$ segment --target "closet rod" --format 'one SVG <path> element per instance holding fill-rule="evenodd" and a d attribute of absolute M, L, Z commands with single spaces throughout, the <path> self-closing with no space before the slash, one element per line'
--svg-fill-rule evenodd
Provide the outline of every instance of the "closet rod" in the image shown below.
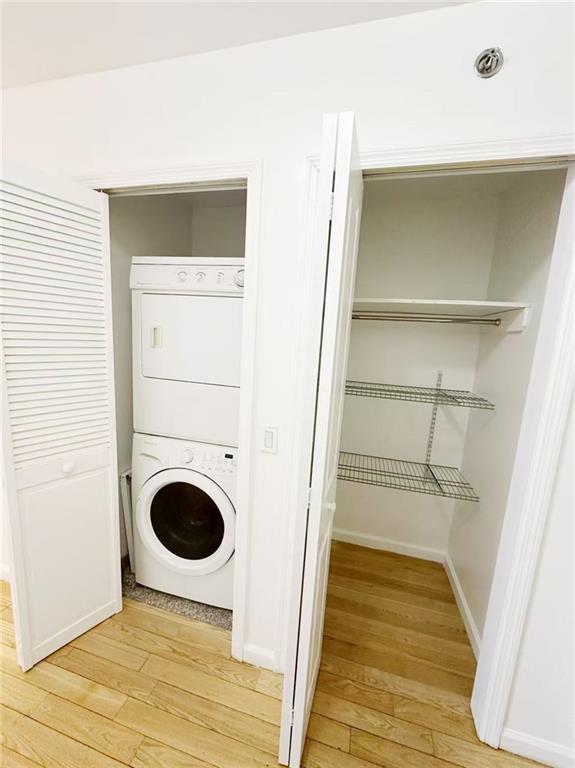
<path fill-rule="evenodd" d="M 475 324 L 480 325 L 501 326 L 501 318 L 491 318 L 468 316 L 460 316 L 454 315 L 398 313 L 371 311 L 353 311 L 351 319 L 360 320 L 395 321 L 418 322 L 441 323 Z"/>

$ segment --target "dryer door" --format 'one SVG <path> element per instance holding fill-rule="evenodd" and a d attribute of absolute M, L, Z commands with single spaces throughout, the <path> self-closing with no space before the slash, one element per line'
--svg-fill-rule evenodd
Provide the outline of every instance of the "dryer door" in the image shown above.
<path fill-rule="evenodd" d="M 154 293 L 144 293 L 139 296 L 141 313 L 141 343 L 142 375 L 146 377 L 233 387 L 239 387 L 242 319 L 242 300 L 240 296 L 220 297 L 199 295 L 173 295 Z"/>
<path fill-rule="evenodd" d="M 182 468 L 175 468 L 162 471 L 152 476 L 143 486 L 136 503 L 136 522 L 140 536 L 149 552 L 164 566 L 187 575 L 205 575 L 222 567 L 233 554 L 235 537 L 235 510 L 228 496 L 215 481 L 196 471 Z"/>

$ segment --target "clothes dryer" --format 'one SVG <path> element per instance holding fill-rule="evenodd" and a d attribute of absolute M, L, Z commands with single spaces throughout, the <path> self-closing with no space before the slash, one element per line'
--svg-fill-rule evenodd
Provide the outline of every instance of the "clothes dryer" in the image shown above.
<path fill-rule="evenodd" d="M 195 257 L 142 257 L 133 259 L 130 278 L 132 293 L 133 368 L 134 426 L 135 432 L 197 440 L 218 444 L 238 445 L 238 434 L 244 264 L 243 259 L 203 259 Z"/>

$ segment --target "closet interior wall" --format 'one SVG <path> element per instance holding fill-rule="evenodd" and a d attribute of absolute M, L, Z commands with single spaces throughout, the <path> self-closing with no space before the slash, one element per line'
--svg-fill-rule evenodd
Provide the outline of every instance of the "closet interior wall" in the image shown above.
<path fill-rule="evenodd" d="M 118 465 L 119 473 L 130 467 L 133 429 L 131 294 L 129 284 L 130 269 L 132 258 L 138 256 L 197 256 L 209 258 L 243 258 L 245 249 L 246 189 L 124 196 L 110 196 L 111 271 L 114 344 Z M 127 554 L 124 537 L 122 541 L 123 554 Z"/>
<path fill-rule="evenodd" d="M 338 484 L 334 538 L 440 561 L 451 557 L 476 627 L 482 630 L 546 283 L 565 175 L 562 170 L 463 175 L 366 179 L 355 294 L 355 298 L 437 299 L 528 302 L 532 305 L 527 330 L 513 333 L 493 326 L 364 320 L 353 321 L 347 379 L 435 388 L 438 370 L 443 372 L 442 388 L 466 390 L 487 398 L 496 410 L 438 406 L 431 463 L 458 467 L 481 499 L 476 503 L 340 480 Z M 342 451 L 425 462 L 433 405 L 348 395 L 345 404 L 341 444 Z"/>

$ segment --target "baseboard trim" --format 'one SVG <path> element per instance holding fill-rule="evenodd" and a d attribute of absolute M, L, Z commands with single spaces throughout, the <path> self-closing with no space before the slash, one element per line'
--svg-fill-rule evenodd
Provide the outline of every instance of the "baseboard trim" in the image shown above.
<path fill-rule="evenodd" d="M 508 751 L 556 768 L 572 768 L 575 763 L 575 749 L 508 728 L 503 728 L 500 747 Z"/>
<path fill-rule="evenodd" d="M 444 563 L 446 552 L 439 550 L 415 545 L 404 542 L 389 539 L 368 534 L 358 533 L 344 529 L 334 528 L 332 538 L 336 540 L 376 549 L 383 550 L 436 562 Z"/>
<path fill-rule="evenodd" d="M 276 654 L 270 650 L 250 643 L 243 645 L 243 657 L 242 661 L 273 671 L 276 671 Z"/>
<path fill-rule="evenodd" d="M 453 562 L 449 554 L 446 553 L 444 559 L 444 566 L 453 591 L 456 599 L 457 604 L 465 626 L 469 640 L 476 658 L 478 660 L 481 643 L 481 635 L 474 620 Z"/>
<path fill-rule="evenodd" d="M 10 581 L 9 576 L 9 569 L 7 564 L 5 563 L 0 563 L 0 580 L 8 582 Z"/>

